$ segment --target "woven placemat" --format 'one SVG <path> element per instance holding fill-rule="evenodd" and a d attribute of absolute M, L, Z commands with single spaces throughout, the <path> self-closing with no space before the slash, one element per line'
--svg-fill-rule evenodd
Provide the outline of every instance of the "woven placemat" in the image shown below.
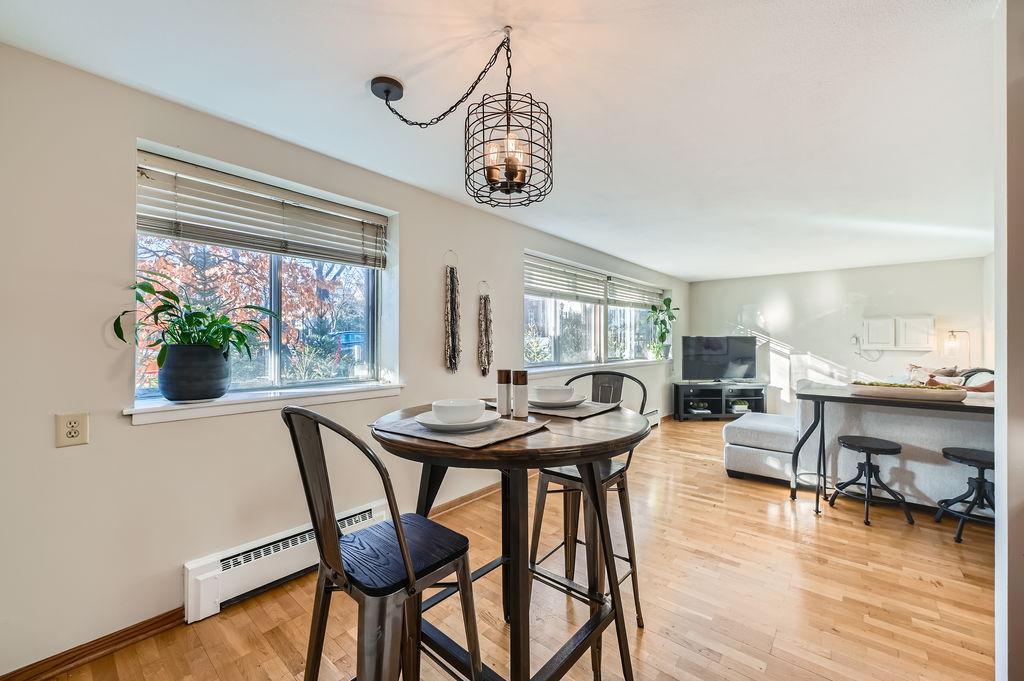
<path fill-rule="evenodd" d="M 371 424 L 372 428 L 381 431 L 441 442 L 474 449 L 479 448 L 532 433 L 544 428 L 549 421 L 526 422 L 502 418 L 486 429 L 465 433 L 449 433 L 433 431 L 420 424 L 413 417 L 392 422 Z"/>
<path fill-rule="evenodd" d="M 539 414 L 556 416 L 568 418 L 582 419 L 610 411 L 618 407 L 621 403 L 621 401 L 610 403 L 598 403 L 589 400 L 573 407 L 563 408 L 544 408 L 535 406 L 531 404 L 529 407 L 529 413 L 534 414 Z M 492 408 L 496 408 L 496 402 L 489 401 L 485 403 Z"/>

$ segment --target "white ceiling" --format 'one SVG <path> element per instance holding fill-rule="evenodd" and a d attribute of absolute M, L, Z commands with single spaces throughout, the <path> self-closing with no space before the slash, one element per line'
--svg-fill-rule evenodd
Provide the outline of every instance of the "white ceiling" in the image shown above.
<path fill-rule="evenodd" d="M 158 3 L 135 0 L 6 0 L 0 4 L 0 40 L 249 126 L 468 204 L 461 168 L 463 111 L 428 131 L 405 127 L 368 92 L 368 79 L 380 73 L 401 77 L 407 89 L 399 108 L 412 118 L 429 119 L 458 98 L 500 40 L 500 26 L 513 24 L 514 86 L 550 103 L 554 124 L 554 191 L 544 202 L 527 208 L 492 209 L 520 222 L 682 278 L 693 280 L 974 256 L 989 253 L 993 244 L 994 122 L 993 0 L 544 0 L 500 1 L 322 0 L 178 0 Z M 497 68 L 477 92 L 503 90 L 503 69 Z"/>

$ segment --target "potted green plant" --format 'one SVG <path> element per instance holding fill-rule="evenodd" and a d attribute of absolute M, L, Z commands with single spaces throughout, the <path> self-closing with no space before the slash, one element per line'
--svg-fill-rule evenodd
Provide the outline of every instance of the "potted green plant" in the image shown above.
<path fill-rule="evenodd" d="M 137 314 L 134 329 L 135 342 L 145 342 L 149 348 L 160 347 L 156 359 L 158 367 L 158 388 L 168 401 L 185 402 L 212 400 L 222 396 L 228 391 L 231 375 L 229 354 L 232 349 L 251 358 L 251 338 L 262 333 L 269 337 L 269 330 L 257 319 L 233 319 L 239 311 L 254 312 L 276 317 L 273 311 L 257 305 L 245 305 L 229 308 L 218 308 L 193 304 L 184 292 L 176 293 L 156 277 L 167 278 L 158 273 L 148 272 L 129 288 L 134 291 L 140 309 L 122 311 L 113 322 L 114 335 L 127 344 L 122 320 L 126 315 Z"/>
<path fill-rule="evenodd" d="M 672 301 L 671 297 L 665 297 L 660 305 L 651 305 L 649 317 L 654 326 L 656 343 L 652 344 L 656 359 L 666 359 L 670 356 L 671 344 L 671 325 L 677 318 L 674 313 L 680 309 L 672 306 Z"/>

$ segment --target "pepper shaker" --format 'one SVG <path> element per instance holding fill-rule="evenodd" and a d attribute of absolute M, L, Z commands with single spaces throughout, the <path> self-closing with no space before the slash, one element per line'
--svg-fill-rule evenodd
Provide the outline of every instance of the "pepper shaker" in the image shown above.
<path fill-rule="evenodd" d="M 529 413 L 528 388 L 528 376 L 525 370 L 512 371 L 513 395 L 513 415 L 517 418 L 523 418 L 527 417 Z"/>
<path fill-rule="evenodd" d="M 497 389 L 496 410 L 499 416 L 510 416 L 512 409 L 512 399 L 511 370 L 507 369 L 499 369 L 496 371 L 497 377 Z"/>

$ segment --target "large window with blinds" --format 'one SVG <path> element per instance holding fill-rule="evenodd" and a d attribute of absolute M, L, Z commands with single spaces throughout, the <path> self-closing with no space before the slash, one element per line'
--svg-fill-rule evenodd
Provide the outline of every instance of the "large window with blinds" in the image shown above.
<path fill-rule="evenodd" d="M 387 218 L 326 200 L 149 153 L 139 151 L 137 205 L 137 269 L 168 278 L 195 303 L 228 308 L 252 303 L 276 311 L 278 319 L 263 319 L 271 335 L 252 338 L 254 350 L 252 360 L 232 353 L 232 390 L 239 391 L 377 380 L 378 283 L 387 255 Z M 136 358 L 136 395 L 144 397 L 157 394 L 157 367 L 153 350 L 139 346 Z"/>
<path fill-rule="evenodd" d="M 624 278 L 598 272 L 535 255 L 527 254 L 524 259 L 524 363 L 530 367 L 568 365 L 658 358 L 659 351 L 650 314 L 651 305 L 659 304 L 666 294 L 663 290 Z"/>

